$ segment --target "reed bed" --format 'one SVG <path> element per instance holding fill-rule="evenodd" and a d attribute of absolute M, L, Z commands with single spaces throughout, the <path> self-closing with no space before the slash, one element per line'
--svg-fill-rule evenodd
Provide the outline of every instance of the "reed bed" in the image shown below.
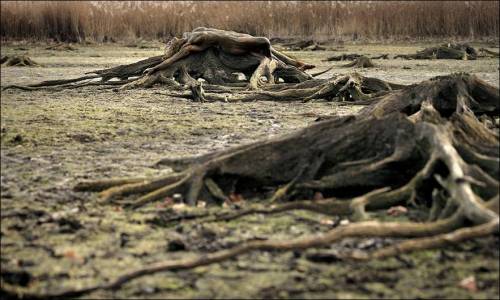
<path fill-rule="evenodd" d="M 353 2 L 300 2 L 291 1 L 199 2 L 187 1 L 177 2 L 131 1 L 127 2 L 87 1 L 78 2 L 1 1 L 1 36 L 2 40 L 17 39 L 39 40 L 52 39 L 59 41 L 78 42 L 85 40 L 99 41 L 137 39 L 156 39 L 163 40 L 200 26 L 228 29 L 269 37 L 291 37 L 325 39 L 371 39 L 376 40 L 399 39 L 421 39 L 447 37 L 474 39 L 499 38 L 499 1 L 473 1 L 453 2 L 449 1 Z"/>

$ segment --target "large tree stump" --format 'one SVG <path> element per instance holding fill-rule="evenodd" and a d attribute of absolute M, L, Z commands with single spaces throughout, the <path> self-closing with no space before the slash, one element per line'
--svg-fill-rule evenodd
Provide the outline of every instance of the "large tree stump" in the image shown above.
<path fill-rule="evenodd" d="M 361 186 L 369 190 L 388 186 L 395 187 L 411 179 L 419 168 L 429 160 L 429 156 L 418 151 L 417 124 L 422 124 L 425 104 L 433 109 L 440 122 L 434 125 L 459 126 L 475 130 L 475 136 L 484 137 L 490 146 L 486 147 L 488 156 L 494 156 L 499 150 L 494 148 L 499 138 L 475 118 L 473 114 L 497 117 L 499 112 L 498 90 L 473 76 L 462 74 L 438 77 L 414 86 L 391 92 L 371 99 L 372 104 L 361 111 L 359 116 L 337 118 L 319 123 L 294 134 L 274 140 L 269 140 L 188 160 L 181 173 L 159 179 L 152 179 L 144 183 L 112 188 L 101 193 L 106 200 L 137 192 L 146 193 L 134 206 L 142 205 L 173 193 L 186 192 L 188 202 L 194 204 L 199 198 L 210 199 L 210 191 L 203 188 L 203 180 L 210 177 L 216 182 L 224 182 L 230 178 L 238 183 L 236 193 L 255 193 L 254 188 L 261 186 L 278 186 L 294 180 L 301 193 L 317 189 L 322 190 L 329 196 L 353 196 L 362 191 Z M 478 147 L 477 143 L 468 145 L 460 143 L 459 147 Z M 464 132 L 462 127 L 461 137 L 467 138 L 472 132 Z M 90 183 L 85 183 L 78 188 L 86 187 Z M 460 121 L 467 125 L 453 124 Z M 408 173 L 407 178 L 400 172 Z M 166 187 L 158 190 L 159 185 Z M 394 154 L 396 158 L 387 158 Z M 351 161 L 360 161 L 354 165 Z M 306 198 L 307 193 L 301 195 Z"/>
<path fill-rule="evenodd" d="M 172 91 L 171 95 L 189 98 L 198 101 L 202 99 L 209 101 L 226 101 L 230 102 L 263 100 L 274 101 L 308 101 L 319 98 L 332 100 L 349 101 L 367 101 L 377 94 L 403 87 L 372 78 L 364 78 L 356 73 L 346 76 L 338 76 L 329 80 L 317 80 L 297 67 L 298 62 L 277 51 L 271 47 L 270 57 L 264 57 L 253 52 L 244 52 L 238 55 L 227 53 L 216 47 L 209 47 L 203 51 L 191 53 L 156 72 L 147 72 L 152 68 L 156 68 L 181 51 L 183 44 L 182 39 L 174 38 L 167 44 L 165 55 L 152 57 L 132 64 L 94 71 L 85 76 L 79 78 L 47 81 L 26 86 L 12 85 L 3 88 L 18 88 L 26 90 L 34 90 L 42 88 L 76 88 L 95 85 L 105 86 L 119 90 L 123 89 L 148 88 L 157 85 L 162 85 Z M 198 32 L 206 30 L 217 35 L 235 37 L 245 40 L 252 36 L 212 29 L 200 28 L 192 32 Z M 203 86 L 193 90 L 194 82 L 201 80 L 208 82 Z M 245 75 L 245 80 L 238 80 L 237 73 Z M 203 88 L 203 98 L 195 92 Z M 120 81 L 110 81 L 117 77 Z M 311 66 L 306 64 L 300 63 L 304 66 Z"/>
<path fill-rule="evenodd" d="M 188 36 L 205 32 L 215 39 L 220 39 L 223 45 L 228 44 L 244 45 L 245 48 L 239 49 L 237 54 L 225 51 L 216 43 L 212 45 L 210 39 L 206 42 L 207 48 L 199 52 L 190 53 L 158 72 L 143 74 L 149 70 L 159 66 L 167 60 L 179 54 L 185 42 L 183 39 L 173 38 L 167 45 L 164 55 L 152 57 L 135 63 L 91 72 L 86 74 L 95 74 L 73 79 L 66 79 L 55 81 L 50 81 L 24 86 L 7 86 L 3 88 L 18 88 L 26 90 L 33 90 L 47 87 L 76 88 L 91 85 L 110 85 L 124 89 L 137 88 L 147 88 L 157 84 L 178 88 L 180 84 L 184 84 L 193 80 L 202 79 L 211 84 L 244 86 L 244 82 L 251 89 L 259 89 L 267 85 L 271 85 L 280 81 L 287 83 L 299 83 L 313 78 L 298 67 L 313 68 L 313 66 L 296 61 L 271 47 L 267 50 L 261 48 L 260 41 L 265 38 L 255 38 L 249 35 L 233 32 L 201 27 L 194 30 L 190 33 L 184 33 Z M 239 82 L 235 73 L 245 74 L 245 80 Z M 267 51 L 269 56 L 265 58 L 258 53 Z M 107 82 L 115 77 L 121 80 L 117 82 Z M 253 38 L 259 42 L 255 45 L 251 44 Z M 100 83 L 91 80 L 96 79 L 101 79 Z"/>
<path fill-rule="evenodd" d="M 361 260 L 378 259 L 406 252 L 437 247 L 499 232 L 499 142 L 498 127 L 494 132 L 478 120 L 477 115 L 485 115 L 498 119 L 500 108 L 499 90 L 477 78 L 467 74 L 455 74 L 448 76 L 442 76 L 375 97 L 359 115 L 334 118 L 318 122 L 294 133 L 188 159 L 165 160 L 160 163 L 173 165 L 178 172 L 158 178 L 111 179 L 82 182 L 75 187 L 79 190 L 101 190 L 102 201 L 120 200 L 140 195 L 129 207 L 135 209 L 175 193 L 182 193 L 189 204 L 195 204 L 198 199 L 211 200 L 216 203 L 227 200 L 229 194 L 239 194 L 246 198 L 267 198 L 274 202 L 275 206 L 235 211 L 214 216 L 216 220 L 227 220 L 253 213 L 269 214 L 295 209 L 303 209 L 323 214 L 350 216 L 354 223 L 336 228 L 322 235 L 305 237 L 284 241 L 268 240 L 250 241 L 229 249 L 175 261 L 158 262 L 126 273 L 107 283 L 45 295 L 24 293 L 25 297 L 60 297 L 81 295 L 100 289 L 115 289 L 136 278 L 162 271 L 187 269 L 222 261 L 250 251 L 263 250 L 293 250 L 324 246 L 347 237 L 397 237 L 406 239 L 372 252 L 356 252 L 343 254 L 338 258 Z M 421 206 L 428 212 L 419 222 L 382 222 L 370 220 L 370 211 L 411 203 Z M 22 289 L 4 285 L 1 290 L 8 295 L 23 293 Z M 315 192 L 321 192 L 326 199 L 310 200 Z"/>

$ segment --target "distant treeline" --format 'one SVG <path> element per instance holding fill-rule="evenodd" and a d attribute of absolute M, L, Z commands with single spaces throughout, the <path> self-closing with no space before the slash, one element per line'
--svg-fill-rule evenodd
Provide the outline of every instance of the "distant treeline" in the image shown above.
<path fill-rule="evenodd" d="M 426 2 L 414 1 L 388 2 L 381 1 L 331 2 L 274 1 L 216 2 L 211 1 L 201 2 L 186 1 L 180 2 L 145 2 L 135 1 L 119 2 L 103 1 L 73 2 L 1 1 L 1 39 L 53 39 L 59 41 L 77 42 L 85 40 L 104 41 L 112 40 L 116 41 L 137 38 L 162 40 L 173 36 L 177 36 L 198 26 L 214 27 L 270 37 L 295 37 L 325 39 L 337 38 L 346 40 L 357 39 L 383 40 L 388 39 L 419 39 L 449 37 L 476 39 L 489 38 L 499 38 L 499 1 L 430 1 Z"/>

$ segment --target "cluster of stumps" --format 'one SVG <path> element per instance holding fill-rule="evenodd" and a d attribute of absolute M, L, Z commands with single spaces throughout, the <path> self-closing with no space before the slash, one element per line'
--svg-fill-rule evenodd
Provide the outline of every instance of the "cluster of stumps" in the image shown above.
<path fill-rule="evenodd" d="M 226 201 L 231 193 L 270 199 L 274 204 L 257 209 L 243 209 L 209 217 L 226 220 L 254 213 L 268 214 L 296 209 L 308 210 L 322 214 L 349 216 L 355 222 L 334 228 L 325 234 L 284 241 L 270 240 L 246 242 L 233 248 L 178 261 L 159 262 L 125 274 L 112 281 L 85 288 L 59 292 L 49 296 L 81 295 L 99 289 L 114 289 L 135 278 L 162 271 L 186 269 L 217 262 L 251 251 L 262 250 L 292 250 L 323 246 L 347 237 L 398 237 L 406 239 L 372 252 L 346 254 L 339 259 L 367 260 L 384 258 L 407 252 L 437 247 L 499 232 L 499 89 L 470 74 L 454 74 L 438 77 L 408 86 L 392 83 L 354 73 L 334 76 L 328 79 L 318 79 L 304 71 L 312 66 L 293 59 L 274 49 L 267 40 L 235 32 L 204 28 L 199 28 L 169 43 L 165 55 L 151 58 L 136 63 L 98 71 L 80 78 L 45 82 L 36 85 L 5 87 L 29 90 L 44 88 L 58 89 L 88 86 L 104 86 L 118 90 L 164 86 L 171 95 L 199 101 L 307 101 L 321 99 L 365 106 L 357 115 L 326 118 L 292 134 L 210 153 L 197 157 L 161 160 L 158 164 L 171 166 L 176 173 L 157 178 L 106 179 L 81 182 L 74 188 L 81 191 L 99 191 L 102 199 L 108 201 L 136 197 L 129 209 L 135 209 L 174 194 L 181 194 L 188 204 L 195 205 L 199 198 L 215 204 Z M 418 222 L 384 222 L 371 219 L 370 212 L 410 203 L 418 204 L 426 210 L 426 217 Z M 319 191 L 324 199 L 313 200 L 313 195 Z M 264 193 L 264 188 L 275 190 L 270 196 Z M 437 55 L 446 50 L 438 49 L 430 55 Z"/>

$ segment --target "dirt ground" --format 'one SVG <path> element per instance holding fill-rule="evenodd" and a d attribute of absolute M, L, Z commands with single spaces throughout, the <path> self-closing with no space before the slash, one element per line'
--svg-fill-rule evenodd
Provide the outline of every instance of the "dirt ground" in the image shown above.
<path fill-rule="evenodd" d="M 339 219 L 298 211 L 282 213 L 273 216 L 253 215 L 229 222 L 209 223 L 186 221 L 175 224 L 162 222 L 163 217 L 186 211 L 202 211 L 207 208 L 182 208 L 176 211 L 157 202 L 133 212 L 116 205 L 100 203 L 95 194 L 75 192 L 71 189 L 79 179 L 155 175 L 172 171 L 154 167 L 153 163 L 162 158 L 196 155 L 286 133 L 311 124 L 320 115 L 355 113 L 359 109 L 326 102 L 298 103 L 257 102 L 249 103 L 197 103 L 165 96 L 162 88 L 116 92 L 89 87 L 61 92 L 4 90 L 1 94 L 1 275 L 3 282 L 27 287 L 34 292 L 44 293 L 85 286 L 111 279 L 122 273 L 155 261 L 175 259 L 226 248 L 248 239 L 286 239 L 329 230 Z M 334 252 L 344 249 L 372 249 L 391 242 L 387 239 L 347 239 L 330 247 L 299 252 L 255 252 L 221 263 L 186 271 L 160 273 L 135 280 L 116 291 L 98 291 L 85 296 L 89 298 L 453 298 L 499 298 L 499 240 L 497 236 L 468 242 L 438 250 L 420 252 L 367 263 L 350 263 L 336 260 Z M 1 67 L 1 84 L 28 84 L 44 80 L 77 77 L 88 71 L 132 62 L 161 53 L 161 48 L 135 48 L 112 45 L 78 45 L 75 51 L 45 50 L 46 45 L 2 44 L 1 54 L 25 53 L 43 66 L 39 67 Z M 378 67 L 356 70 L 362 74 L 406 85 L 453 72 L 470 72 L 497 86 L 499 79 L 499 59 L 480 59 L 473 61 L 447 60 L 390 60 L 374 60 Z M 371 55 L 413 53 L 427 45 L 375 45 L 347 45 L 338 51 L 290 52 L 294 56 L 317 65 L 317 71 L 336 66 L 323 77 L 354 70 L 340 67 L 347 62 L 322 62 L 326 57 L 353 52 Z M 463 289 L 458 283 L 470 276 L 475 276 L 477 291 Z M 379 211 L 379 217 L 387 219 L 406 219 L 412 217 L 390 217 Z"/>

